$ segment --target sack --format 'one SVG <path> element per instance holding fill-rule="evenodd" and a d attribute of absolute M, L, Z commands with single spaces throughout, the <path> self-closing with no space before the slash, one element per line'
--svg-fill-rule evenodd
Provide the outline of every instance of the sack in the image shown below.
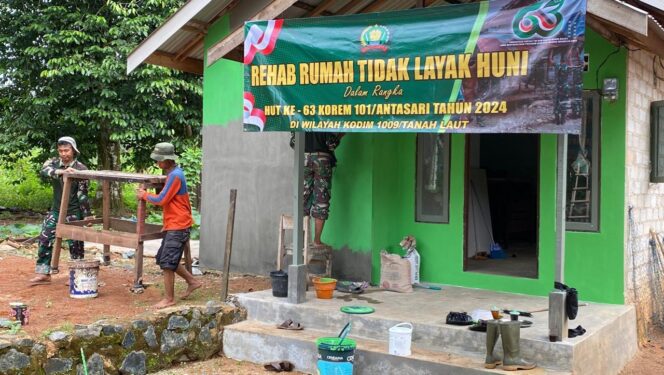
<path fill-rule="evenodd" d="M 411 284 L 420 284 L 420 275 L 419 271 L 420 267 L 420 255 L 414 247 L 411 247 L 403 258 L 408 260 L 410 264 L 411 272 Z"/>
<path fill-rule="evenodd" d="M 412 292 L 411 273 L 411 266 L 409 261 L 396 254 L 388 254 L 385 250 L 381 250 L 381 268 L 380 287 L 389 290 L 399 292 Z"/>

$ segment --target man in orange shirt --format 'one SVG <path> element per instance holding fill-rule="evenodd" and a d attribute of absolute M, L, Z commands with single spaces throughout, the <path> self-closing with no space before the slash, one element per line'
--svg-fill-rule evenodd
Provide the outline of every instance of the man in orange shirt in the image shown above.
<path fill-rule="evenodd" d="M 165 297 L 153 307 L 159 309 L 164 308 L 175 304 L 174 290 L 175 274 L 180 276 L 188 283 L 188 288 L 181 297 L 186 298 L 195 290 L 201 287 L 202 283 L 195 279 L 180 262 L 185 244 L 189 241 L 190 231 L 193 221 L 186 181 L 183 171 L 176 163 L 178 157 L 174 152 L 174 145 L 165 142 L 157 144 L 151 154 L 151 158 L 156 161 L 158 165 L 168 176 L 166 183 L 159 195 L 151 194 L 142 189 L 138 189 L 137 199 L 163 207 L 163 231 L 165 235 L 156 256 L 156 262 L 164 272 Z"/>

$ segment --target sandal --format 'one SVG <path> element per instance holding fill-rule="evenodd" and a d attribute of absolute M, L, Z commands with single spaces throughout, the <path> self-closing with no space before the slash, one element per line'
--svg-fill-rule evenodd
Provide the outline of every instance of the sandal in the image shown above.
<path fill-rule="evenodd" d="M 305 327 L 299 323 L 295 322 L 294 322 L 290 319 L 288 319 L 276 326 L 278 329 L 293 330 L 301 330 Z"/>

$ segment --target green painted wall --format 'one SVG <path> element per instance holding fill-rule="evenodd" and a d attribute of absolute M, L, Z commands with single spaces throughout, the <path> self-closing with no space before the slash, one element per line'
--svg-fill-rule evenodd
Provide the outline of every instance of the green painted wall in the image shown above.
<path fill-rule="evenodd" d="M 522 278 L 467 272 L 463 272 L 463 247 L 464 187 L 466 140 L 465 135 L 453 135 L 451 149 L 450 208 L 450 220 L 448 224 L 418 223 L 414 221 L 415 209 L 415 158 L 416 136 L 412 134 L 348 134 L 337 152 L 341 163 L 335 172 L 330 216 L 323 239 L 338 248 L 345 247 L 360 251 L 372 251 L 373 282 L 379 281 L 380 267 L 379 251 L 384 248 L 398 253 L 398 243 L 405 234 L 413 234 L 417 239 L 422 258 L 421 275 L 423 281 L 546 296 L 552 288 L 554 276 L 555 248 L 555 197 L 557 136 L 543 134 L 540 139 L 540 177 L 539 274 L 537 279 Z M 565 281 L 579 290 L 581 299 L 613 303 L 623 303 L 623 269 L 625 125 L 626 52 L 622 50 L 615 54 L 602 66 L 599 77 L 617 77 L 621 83 L 619 99 L 616 103 L 602 102 L 601 113 L 600 231 L 595 233 L 567 232 Z M 595 89 L 595 73 L 601 62 L 616 48 L 589 30 L 586 41 L 586 51 L 590 53 L 590 71 L 584 74 L 584 89 Z"/>
<path fill-rule="evenodd" d="M 540 178 L 539 277 L 532 279 L 463 272 L 463 246 L 464 188 L 466 139 L 464 135 L 451 135 L 450 220 L 448 224 L 415 223 L 415 134 L 347 134 L 338 150 L 339 165 L 334 174 L 330 217 L 322 239 L 334 246 L 372 254 L 373 281 L 378 281 L 380 272 L 379 251 L 384 248 L 398 253 L 398 243 L 405 234 L 413 234 L 418 240 L 418 249 L 422 256 L 421 276 L 424 281 L 545 296 L 552 288 L 555 256 L 555 231 L 556 135 L 543 135 L 540 139 Z M 604 77 L 617 77 L 620 83 L 619 101 L 612 103 L 603 101 L 601 107 L 601 152 L 600 232 L 567 232 L 565 281 L 580 290 L 580 299 L 623 304 L 624 211 L 625 147 L 626 50 L 622 49 L 608 58 L 598 76 L 600 84 Z M 227 60 L 220 60 L 205 69 L 204 82 L 203 122 L 205 126 L 215 125 L 226 126 L 232 121 L 241 121 L 243 73 L 243 64 Z M 593 32 L 586 33 L 586 52 L 590 53 L 590 72 L 584 73 L 584 89 L 596 89 L 596 70 L 604 59 L 615 51 L 615 47 Z M 228 18 L 222 18 L 211 27 L 205 39 L 206 49 L 228 34 Z"/>
<path fill-rule="evenodd" d="M 217 61 L 211 66 L 207 67 L 207 54 L 206 52 L 203 85 L 203 126 L 217 125 L 226 126 L 232 121 L 242 121 L 243 81 L 243 64 L 231 60 L 221 59 Z M 205 51 L 224 37 L 229 34 L 228 14 L 214 23 L 209 29 L 204 41 Z"/>

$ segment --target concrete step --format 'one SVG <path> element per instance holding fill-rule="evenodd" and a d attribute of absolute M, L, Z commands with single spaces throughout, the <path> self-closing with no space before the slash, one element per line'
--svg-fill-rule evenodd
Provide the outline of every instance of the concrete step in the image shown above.
<path fill-rule="evenodd" d="M 339 333 L 328 331 L 306 328 L 300 331 L 280 330 L 275 325 L 252 320 L 248 320 L 224 328 L 224 354 L 231 358 L 261 364 L 286 360 L 294 364 L 297 370 L 308 373 L 316 373 L 317 349 L 315 344 L 316 338 L 335 336 Z M 348 336 L 357 342 L 354 366 L 354 374 L 360 375 L 365 374 L 442 375 L 510 374 L 515 372 L 500 371 L 500 367 L 493 369 L 484 369 L 483 356 L 465 356 L 428 350 L 416 344 L 412 344 L 412 356 L 401 357 L 388 354 L 388 342 L 358 337 L 352 334 Z M 561 375 L 570 373 L 538 368 L 526 371 L 519 371 L 519 374 L 536 375 Z"/>
<path fill-rule="evenodd" d="M 274 325 L 289 319 L 324 332 L 338 332 L 348 321 L 352 322 L 354 337 L 386 343 L 389 328 L 403 321 L 413 323 L 413 345 L 430 351 L 466 357 L 483 358 L 486 350 L 485 333 L 470 331 L 466 326 L 445 325 L 445 315 L 450 311 L 471 311 L 479 306 L 493 305 L 510 306 L 532 311 L 547 305 L 547 298 L 511 294 L 447 286 L 442 291 L 418 290 L 412 293 L 396 293 L 384 291 L 370 291 L 360 295 L 344 295 L 336 292 L 335 298 L 328 300 L 316 299 L 313 292 L 308 292 L 306 302 L 301 304 L 289 304 L 286 299 L 273 297 L 270 290 L 238 295 L 238 302 L 247 309 L 248 319 Z M 549 342 L 548 337 L 548 312 L 533 313 L 532 327 L 521 330 L 521 350 L 523 357 L 551 371 L 570 372 L 577 374 L 617 374 L 637 350 L 634 309 L 630 306 L 595 304 L 580 308 L 579 316 L 575 322 L 570 322 L 570 328 L 580 324 L 588 331 L 585 335 L 560 342 Z M 364 315 L 350 315 L 340 312 L 340 306 L 355 305 L 371 306 L 376 309 L 375 313 Z M 497 355 L 502 355 L 502 345 L 499 339 L 496 349 Z"/>

